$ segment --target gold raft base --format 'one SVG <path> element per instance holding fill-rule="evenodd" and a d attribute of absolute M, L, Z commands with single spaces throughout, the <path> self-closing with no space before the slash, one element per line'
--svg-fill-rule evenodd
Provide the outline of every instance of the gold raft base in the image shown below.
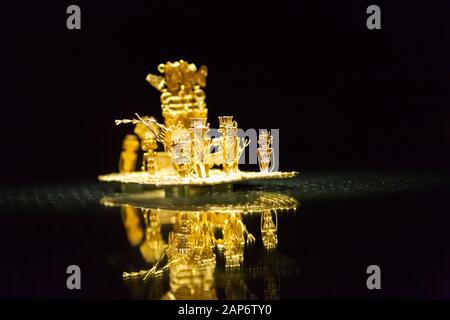
<path fill-rule="evenodd" d="M 210 170 L 210 176 L 207 178 L 199 178 L 194 176 L 184 177 L 180 177 L 176 175 L 160 175 L 156 174 L 152 175 L 146 172 L 118 173 L 113 173 L 105 175 L 99 175 L 98 180 L 105 182 L 117 182 L 125 184 L 135 184 L 156 187 L 183 186 L 211 186 L 225 184 L 231 184 L 243 181 L 249 181 L 265 179 L 278 179 L 291 178 L 297 176 L 299 173 L 295 171 L 289 172 L 270 172 L 266 173 L 262 172 L 248 172 L 240 171 L 231 175 L 227 175 L 221 170 L 214 169 L 216 170 Z"/>

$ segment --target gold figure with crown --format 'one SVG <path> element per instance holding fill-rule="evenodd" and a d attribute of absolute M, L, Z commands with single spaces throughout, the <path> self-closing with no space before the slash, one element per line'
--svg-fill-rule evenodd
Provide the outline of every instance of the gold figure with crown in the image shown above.
<path fill-rule="evenodd" d="M 158 65 L 158 70 L 165 77 L 151 74 L 147 75 L 146 80 L 154 87 L 161 92 L 161 101 L 162 113 L 165 125 L 170 128 L 181 125 L 185 128 L 190 128 L 190 118 L 207 118 L 207 111 L 205 99 L 205 93 L 202 88 L 206 87 L 206 79 L 208 72 L 206 65 L 197 69 L 196 65 L 182 60 L 175 62 L 169 62 Z"/>
<path fill-rule="evenodd" d="M 143 161 L 140 172 L 131 172 L 123 169 L 120 174 L 111 174 L 98 177 L 103 181 L 118 181 L 124 183 L 135 183 L 149 185 L 171 186 L 176 185 L 212 185 L 247 180 L 265 178 L 271 179 L 292 177 L 298 174 L 297 172 L 269 172 L 267 163 L 273 148 L 269 150 L 259 148 L 260 172 L 243 172 L 239 170 L 239 160 L 244 150 L 251 142 L 238 136 L 238 125 L 232 116 L 219 116 L 219 129 L 220 137 L 212 138 L 210 134 L 210 124 L 207 119 L 208 110 L 205 103 L 206 96 L 204 91 L 208 70 L 206 66 L 197 67 L 196 65 L 183 60 L 159 64 L 157 69 L 162 75 L 148 74 L 146 80 L 161 93 L 161 106 L 164 123 L 160 123 L 152 116 L 140 116 L 136 114 L 136 118 L 130 119 L 116 120 L 116 124 L 130 123 L 135 125 L 134 133 L 139 137 Z M 121 159 L 126 157 L 131 158 L 129 167 L 134 167 L 133 160 L 133 151 L 127 151 Z M 129 135 L 123 145 L 129 145 Z M 271 139 L 271 137 L 263 136 L 262 139 Z M 162 144 L 163 151 L 157 151 Z"/>

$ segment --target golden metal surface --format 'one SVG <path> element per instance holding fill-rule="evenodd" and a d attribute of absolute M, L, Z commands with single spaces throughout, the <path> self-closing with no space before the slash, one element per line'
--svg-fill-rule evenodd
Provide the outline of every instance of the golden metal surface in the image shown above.
<path fill-rule="evenodd" d="M 158 187 L 161 186 L 179 186 L 183 185 L 188 186 L 209 186 L 246 181 L 266 179 L 278 179 L 289 178 L 297 176 L 299 173 L 294 171 L 290 172 L 249 172 L 239 171 L 232 175 L 228 175 L 221 170 L 214 169 L 209 171 L 209 177 L 205 178 L 200 178 L 196 176 L 186 176 L 170 175 L 166 174 L 162 175 L 152 175 L 145 172 L 119 173 L 113 173 L 106 175 L 99 175 L 98 180 L 106 182 L 118 182 L 126 184 L 138 184 Z"/>

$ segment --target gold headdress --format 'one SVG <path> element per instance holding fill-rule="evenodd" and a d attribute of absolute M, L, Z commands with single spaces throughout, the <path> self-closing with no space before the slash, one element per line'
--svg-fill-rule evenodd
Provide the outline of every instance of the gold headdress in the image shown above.
<path fill-rule="evenodd" d="M 190 118 L 207 118 L 207 110 L 205 100 L 205 94 L 202 88 L 206 87 L 206 79 L 208 71 L 206 66 L 201 66 L 198 70 L 195 64 L 190 64 L 182 59 L 176 62 L 169 62 L 158 65 L 158 71 L 164 75 L 164 77 L 152 74 L 148 74 L 146 79 L 150 84 L 161 92 L 161 100 L 162 114 L 164 118 L 165 126 L 172 127 L 180 125 L 186 128 L 190 128 Z"/>

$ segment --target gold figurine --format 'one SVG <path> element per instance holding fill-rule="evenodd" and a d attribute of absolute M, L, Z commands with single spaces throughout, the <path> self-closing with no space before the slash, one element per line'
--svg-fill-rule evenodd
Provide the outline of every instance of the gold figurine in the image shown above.
<path fill-rule="evenodd" d="M 269 168 L 271 161 L 272 150 L 271 146 L 273 141 L 273 137 L 271 135 L 269 131 L 263 130 L 264 131 L 260 132 L 258 142 L 259 146 L 258 151 L 258 159 L 260 170 L 261 172 L 265 173 L 269 172 Z"/>
<path fill-rule="evenodd" d="M 141 147 L 143 151 L 143 161 L 141 169 L 142 171 L 146 171 L 152 175 L 156 173 L 156 167 L 157 169 L 156 160 L 156 152 L 157 146 L 156 137 L 146 126 L 141 123 L 138 123 L 135 128 L 134 132 L 138 135 L 141 141 Z"/>
<path fill-rule="evenodd" d="M 225 261 L 225 267 L 230 268 L 240 267 L 243 261 L 244 257 L 244 247 L 246 243 L 253 244 L 255 240 L 254 236 L 250 233 L 248 231 L 244 223 L 243 223 L 241 214 L 237 212 L 228 214 L 225 220 L 222 231 L 223 231 L 223 245 Z"/>
<path fill-rule="evenodd" d="M 137 155 L 136 151 L 137 151 L 139 146 L 139 142 L 136 136 L 132 135 L 127 135 L 123 142 L 123 150 L 121 153 L 119 163 L 119 172 L 126 173 L 133 172 L 135 169 L 137 159 Z"/>
<path fill-rule="evenodd" d="M 128 135 L 124 142 L 124 150 L 120 156 L 119 172 L 99 177 L 101 181 L 116 181 L 124 183 L 135 183 L 154 187 L 165 186 L 197 186 L 230 185 L 238 181 L 258 179 L 277 179 L 297 176 L 298 172 L 273 172 L 275 156 L 273 152 L 272 137 L 269 131 L 262 131 L 259 136 L 257 154 L 260 172 L 244 172 L 239 170 L 239 160 L 245 149 L 252 141 L 240 138 L 238 124 L 232 116 L 221 116 L 218 120 L 220 137 L 210 137 L 210 124 L 207 118 L 206 96 L 204 90 L 208 73 L 206 66 L 198 67 L 183 60 L 168 62 L 157 66 L 161 75 L 148 74 L 146 80 L 161 93 L 161 107 L 164 123 L 160 123 L 152 116 L 140 116 L 136 114 L 134 119 L 116 120 L 116 125 L 127 123 L 136 125 L 134 131 L 140 140 L 143 163 L 140 171 L 135 172 L 136 154 L 139 142 Z M 162 145 L 163 151 L 157 151 Z"/>
<path fill-rule="evenodd" d="M 207 159 L 209 155 L 209 151 L 211 147 L 211 139 L 206 135 L 209 131 L 209 124 L 206 118 L 192 118 L 191 121 L 192 124 L 190 130 L 193 155 L 193 162 L 195 167 L 195 171 L 198 177 L 203 178 L 209 177 L 209 165 Z"/>
<path fill-rule="evenodd" d="M 154 263 L 158 261 L 165 251 L 167 247 L 167 245 L 162 237 L 161 231 L 160 216 L 157 210 L 148 209 L 144 209 L 144 219 L 146 228 L 145 233 L 145 242 L 141 245 L 140 250 L 144 258 L 147 262 Z"/>
<path fill-rule="evenodd" d="M 219 131 L 222 135 L 220 142 L 220 148 L 222 155 L 223 159 L 222 163 L 224 172 L 229 175 L 230 174 L 236 174 L 238 171 L 238 162 L 241 154 L 243 150 L 248 144 L 244 144 L 244 148 L 240 147 L 241 139 L 237 135 L 237 131 L 238 129 L 236 121 L 233 121 L 233 116 L 224 116 L 219 118 L 220 127 Z"/>
<path fill-rule="evenodd" d="M 206 79 L 208 71 L 206 66 L 202 66 L 197 70 L 196 65 L 182 60 L 175 62 L 169 62 L 158 65 L 158 71 L 164 75 L 164 77 L 151 74 L 148 74 L 146 79 L 150 84 L 161 92 L 161 104 L 165 125 L 170 128 L 180 123 L 187 129 L 190 125 L 190 118 L 207 118 L 207 110 L 205 100 L 205 94 L 202 88 L 206 87 Z"/>
<path fill-rule="evenodd" d="M 170 149 L 175 172 L 177 173 L 179 177 L 186 177 L 190 175 L 192 171 L 193 167 L 193 163 L 192 150 L 193 148 L 190 134 L 186 129 L 182 128 L 177 128 L 171 132 Z"/>

